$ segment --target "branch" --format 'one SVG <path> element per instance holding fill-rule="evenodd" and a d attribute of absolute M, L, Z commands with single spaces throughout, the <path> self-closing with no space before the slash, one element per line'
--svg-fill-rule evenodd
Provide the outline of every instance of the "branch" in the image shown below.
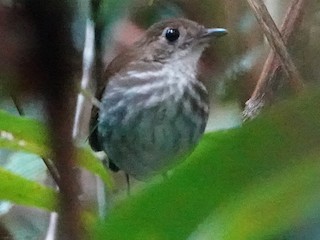
<path fill-rule="evenodd" d="M 79 184 L 76 173 L 75 149 L 73 145 L 72 130 L 76 96 L 74 76 L 74 72 L 78 69 L 76 64 L 81 63 L 81 57 L 77 55 L 72 42 L 71 29 L 72 13 L 71 9 L 76 2 L 70 1 L 56 1 L 52 0 L 46 1 L 30 0 L 25 3 L 34 27 L 37 44 L 37 68 L 41 71 L 39 84 L 42 84 L 39 90 L 45 101 L 48 118 L 48 123 L 51 131 L 52 153 L 52 159 L 58 171 L 60 178 L 60 202 L 58 230 L 58 239 L 63 239 L 78 240 L 84 238 L 84 229 L 81 220 L 81 210 L 79 200 Z"/>
<path fill-rule="evenodd" d="M 280 33 L 268 12 L 265 6 L 261 0 L 247 0 L 253 10 L 268 39 L 269 42 L 273 49 L 269 54 L 255 89 L 250 99 L 246 102 L 246 106 L 243 112 L 244 120 L 250 119 L 255 117 L 259 114 L 263 107 L 271 103 L 273 99 L 274 93 L 279 86 L 281 77 L 284 71 L 288 77 L 291 88 L 296 92 L 300 92 L 303 87 L 303 82 L 286 49 L 285 45 L 291 45 L 294 40 L 294 33 L 296 33 L 302 21 L 307 1 L 303 0 L 293 0 L 287 12 L 281 27 L 281 33 Z"/>

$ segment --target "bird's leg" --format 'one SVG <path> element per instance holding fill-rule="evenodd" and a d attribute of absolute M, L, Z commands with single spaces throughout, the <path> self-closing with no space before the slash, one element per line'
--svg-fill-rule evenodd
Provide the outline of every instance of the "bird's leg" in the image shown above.
<path fill-rule="evenodd" d="M 127 195 L 130 196 L 130 178 L 129 174 L 125 173 L 126 180 L 127 186 Z"/>

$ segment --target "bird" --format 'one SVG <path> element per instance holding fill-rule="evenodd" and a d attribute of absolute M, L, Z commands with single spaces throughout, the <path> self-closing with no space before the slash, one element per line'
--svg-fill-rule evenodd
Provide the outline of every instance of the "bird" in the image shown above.
<path fill-rule="evenodd" d="M 100 102 L 100 107 L 93 107 L 91 114 L 89 142 L 94 151 L 103 151 L 107 154 L 109 161 L 109 168 L 114 171 L 122 170 L 127 174 L 139 180 L 144 180 L 160 173 L 165 173 L 186 156 L 192 152 L 203 134 L 207 123 L 209 111 L 209 100 L 206 88 L 198 78 L 198 62 L 203 52 L 213 39 L 226 35 L 228 30 L 221 28 L 206 28 L 197 22 L 183 18 L 173 18 L 158 22 L 148 28 L 142 37 L 124 52 L 115 57 L 106 68 L 102 75 L 102 82 L 97 84 L 96 97 Z"/>

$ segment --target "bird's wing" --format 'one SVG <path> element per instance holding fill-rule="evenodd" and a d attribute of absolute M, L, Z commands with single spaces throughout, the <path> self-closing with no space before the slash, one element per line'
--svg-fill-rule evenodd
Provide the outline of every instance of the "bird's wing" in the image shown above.
<path fill-rule="evenodd" d="M 122 70 L 126 69 L 126 66 L 135 58 L 137 53 L 133 47 L 120 54 L 111 61 L 102 75 L 101 81 L 97 83 L 95 98 L 101 101 L 104 92 L 110 78 Z M 96 151 L 101 151 L 103 150 L 99 140 L 97 129 L 98 120 L 99 116 L 99 108 L 95 106 L 92 107 L 89 129 L 89 138 L 88 136 L 90 146 Z"/>

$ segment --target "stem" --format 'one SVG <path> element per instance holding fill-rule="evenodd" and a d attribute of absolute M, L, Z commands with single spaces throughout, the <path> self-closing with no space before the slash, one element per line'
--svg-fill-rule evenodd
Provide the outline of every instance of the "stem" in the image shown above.
<path fill-rule="evenodd" d="M 270 44 L 274 50 L 270 52 L 266 61 L 255 89 L 250 99 L 246 102 L 246 106 L 243 113 L 245 121 L 258 115 L 262 108 L 272 102 L 275 90 L 278 88 L 282 74 L 282 68 L 289 78 L 291 87 L 298 93 L 303 87 L 303 83 L 300 76 L 293 63 L 284 45 L 291 45 L 294 40 L 294 36 L 302 22 L 306 6 L 307 5 L 305 0 L 293 0 L 287 12 L 281 27 L 281 34 L 270 16 L 264 4 L 259 0 L 248 0 L 249 5 L 251 6 L 268 39 Z"/>
<path fill-rule="evenodd" d="M 82 62 L 73 47 L 71 32 L 72 13 L 71 8 L 74 6 L 75 2 L 69 0 L 59 1 L 50 0 L 46 1 L 28 0 L 26 5 L 35 29 L 35 34 L 37 41 L 37 47 L 38 67 L 41 71 L 39 84 L 44 84 L 39 88 L 46 104 L 46 109 L 48 116 L 48 122 L 51 132 L 52 154 L 52 161 L 54 162 L 60 177 L 60 184 L 59 188 L 60 192 L 60 205 L 58 221 L 58 239 L 78 240 L 84 238 L 84 230 L 81 220 L 81 209 L 79 201 L 79 185 L 75 157 L 75 149 L 73 145 L 72 132 L 73 120 L 76 96 L 75 85 L 73 78 L 77 65 Z"/>

